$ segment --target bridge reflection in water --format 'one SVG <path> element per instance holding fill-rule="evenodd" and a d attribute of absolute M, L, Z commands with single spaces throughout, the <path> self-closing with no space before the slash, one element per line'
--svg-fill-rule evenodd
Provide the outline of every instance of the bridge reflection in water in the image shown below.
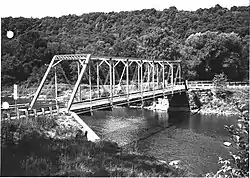
<path fill-rule="evenodd" d="M 142 109 L 135 109 L 123 107 L 114 108 L 112 111 L 103 111 L 105 110 L 94 111 L 92 117 L 85 114 L 79 115 L 97 134 L 100 138 L 116 141 L 120 145 L 125 145 L 130 143 L 138 139 L 143 139 L 151 135 L 149 134 L 163 129 L 168 126 L 168 113 L 166 112 L 158 113 L 153 111 Z"/>
<path fill-rule="evenodd" d="M 159 159 L 169 162 L 173 160 L 181 160 L 181 164 L 197 175 L 204 174 L 211 171 L 214 172 L 219 168 L 218 161 L 219 156 L 226 158 L 228 156 L 228 148 L 223 146 L 223 142 L 230 139 L 228 132 L 224 128 L 225 124 L 232 125 L 236 125 L 236 118 L 232 116 L 228 117 L 211 115 L 212 116 L 193 115 L 187 112 L 170 112 L 150 111 L 150 110 L 122 107 L 107 111 L 94 111 L 93 116 L 81 115 L 79 116 L 98 133 L 102 138 L 116 141 L 120 145 L 125 145 L 131 143 L 136 139 L 141 139 L 138 143 L 138 152 L 140 152 L 155 156 Z"/>

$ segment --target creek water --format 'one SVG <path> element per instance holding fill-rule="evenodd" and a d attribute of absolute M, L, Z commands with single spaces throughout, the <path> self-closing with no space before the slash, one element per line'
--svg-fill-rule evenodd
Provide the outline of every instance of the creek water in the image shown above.
<path fill-rule="evenodd" d="M 209 172 L 215 172 L 219 169 L 218 160 L 219 156 L 223 158 L 229 157 L 229 149 L 223 145 L 223 141 L 230 141 L 228 132 L 224 129 L 224 125 L 235 125 L 237 122 L 237 117 L 233 116 L 224 116 L 192 114 L 185 112 L 180 112 L 170 113 L 159 111 L 151 111 L 142 109 L 125 108 L 114 108 L 113 110 L 105 111 L 95 111 L 92 116 L 84 115 L 79 115 L 101 138 L 115 141 L 120 145 L 125 145 L 131 143 L 136 139 L 140 139 L 137 144 L 137 151 L 143 153 L 154 156 L 159 159 L 169 162 L 173 160 L 180 160 L 182 165 L 189 171 L 198 176 L 204 175 Z M 157 129 L 157 133 L 153 131 Z"/>

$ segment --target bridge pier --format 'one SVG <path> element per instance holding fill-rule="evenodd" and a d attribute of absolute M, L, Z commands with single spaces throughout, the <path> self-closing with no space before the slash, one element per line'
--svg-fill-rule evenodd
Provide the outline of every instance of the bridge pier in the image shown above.
<path fill-rule="evenodd" d="M 188 94 L 185 92 L 180 92 L 182 93 L 177 93 L 172 95 L 168 97 L 169 102 L 169 106 L 168 111 L 172 112 L 173 111 L 188 111 L 186 112 L 190 111 L 190 108 Z"/>
<path fill-rule="evenodd" d="M 165 96 L 167 97 L 159 96 L 154 98 L 154 97 L 150 99 L 152 101 L 147 105 L 149 105 L 148 108 L 157 110 L 161 110 L 171 112 L 175 112 L 182 111 L 189 112 L 190 110 L 189 100 L 188 93 L 184 92 L 176 93 L 172 94 Z M 159 100 L 158 101 L 158 102 L 155 101 Z"/>

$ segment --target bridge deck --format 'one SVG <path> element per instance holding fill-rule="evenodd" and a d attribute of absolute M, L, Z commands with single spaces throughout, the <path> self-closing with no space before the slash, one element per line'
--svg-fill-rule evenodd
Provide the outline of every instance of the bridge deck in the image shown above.
<path fill-rule="evenodd" d="M 135 93 L 129 94 L 129 98 L 127 95 L 118 96 L 114 96 L 111 100 L 111 98 L 101 98 L 96 100 L 90 101 L 81 102 L 77 103 L 73 103 L 70 110 L 72 111 L 81 112 L 86 112 L 91 110 L 96 110 L 98 109 L 110 107 L 113 102 L 113 105 L 122 105 L 128 103 L 128 100 L 130 103 L 140 101 L 143 97 L 143 100 L 146 100 L 155 97 L 163 96 L 163 94 L 168 95 L 173 93 L 171 92 L 176 93 L 181 92 L 185 90 L 185 86 L 183 85 L 179 85 L 177 86 L 171 87 L 163 89 L 159 89 L 154 91 L 143 91 L 143 93 Z"/>

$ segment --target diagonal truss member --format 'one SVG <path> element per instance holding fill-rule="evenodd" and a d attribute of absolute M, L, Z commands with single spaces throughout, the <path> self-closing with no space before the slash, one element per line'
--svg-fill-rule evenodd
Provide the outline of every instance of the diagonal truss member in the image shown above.
<path fill-rule="evenodd" d="M 29 109 L 32 109 L 39 95 L 47 77 L 51 69 L 61 62 L 65 60 L 72 61 L 78 61 L 82 66 L 81 71 L 79 71 L 77 80 L 74 87 L 67 106 L 67 111 L 69 111 L 73 102 L 75 96 L 80 84 L 81 80 L 83 76 L 86 71 L 86 66 L 90 65 L 90 61 L 101 61 L 97 63 L 97 87 L 99 91 L 100 78 L 99 77 L 99 67 L 105 62 L 109 67 L 108 76 L 109 74 L 110 88 L 110 98 L 113 98 L 115 83 L 115 68 L 120 62 L 124 65 L 121 77 L 120 76 L 119 85 L 123 79 L 126 75 L 126 85 L 127 95 L 129 99 L 129 81 L 131 77 L 129 77 L 129 67 L 132 63 L 136 64 L 138 75 L 137 73 L 138 81 L 138 87 L 140 85 L 141 95 L 143 91 L 143 84 L 145 81 L 143 75 L 147 70 L 147 78 L 148 87 L 150 84 L 150 80 L 153 85 L 153 91 L 155 88 L 155 76 L 158 89 L 159 87 L 159 77 L 161 72 L 162 78 L 163 92 L 164 92 L 169 79 L 172 86 L 176 85 L 177 79 L 181 80 L 181 71 L 180 60 L 172 60 L 174 61 L 169 60 L 155 59 L 154 60 L 150 59 L 129 58 L 117 57 L 93 56 L 89 54 L 72 54 L 70 55 L 55 55 L 52 59 L 40 84 L 35 94 L 35 95 L 30 104 Z M 174 65 L 176 70 L 175 76 L 174 74 Z M 168 65 L 168 72 L 166 71 L 167 67 Z M 91 78 L 89 82 L 91 83 Z M 161 70 L 158 69 L 161 68 Z"/>
<path fill-rule="evenodd" d="M 74 87 L 72 94 L 71 94 L 69 102 L 68 101 L 67 111 L 69 111 L 76 93 L 81 81 L 83 75 L 90 60 L 91 56 L 90 54 L 75 54 L 71 55 L 55 55 L 52 59 L 38 88 L 29 106 L 29 109 L 32 109 L 41 91 L 47 77 L 51 69 L 61 62 L 62 61 L 66 60 L 73 61 L 79 61 L 82 66 L 82 68 L 77 80 L 77 81 Z"/>

